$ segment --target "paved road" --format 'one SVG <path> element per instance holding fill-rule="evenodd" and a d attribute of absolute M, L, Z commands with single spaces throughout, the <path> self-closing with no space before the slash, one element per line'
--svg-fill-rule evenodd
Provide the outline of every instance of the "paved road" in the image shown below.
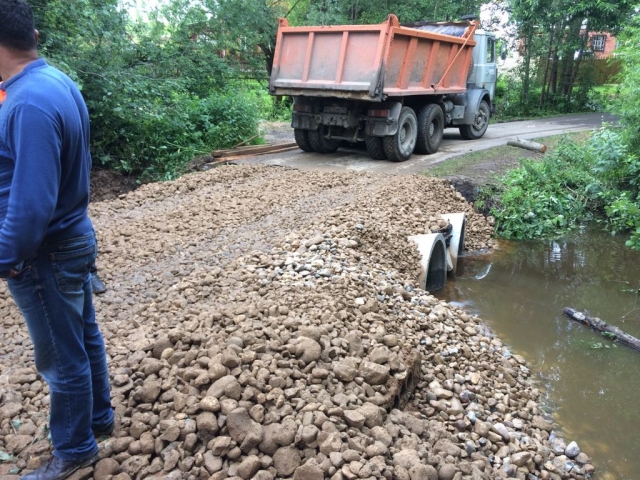
<path fill-rule="evenodd" d="M 288 166 L 303 170 L 356 171 L 364 171 L 382 173 L 409 174 L 422 172 L 428 167 L 465 153 L 486 149 L 506 144 L 508 140 L 517 138 L 528 139 L 593 129 L 601 126 L 603 121 L 611 123 L 615 121 L 613 115 L 598 113 L 596 114 L 583 114 L 505 123 L 490 125 L 484 137 L 475 141 L 466 141 L 461 138 L 457 129 L 446 129 L 441 147 L 438 152 L 432 155 L 414 155 L 408 161 L 400 163 L 372 160 L 364 150 L 346 149 L 342 148 L 332 154 L 305 153 L 299 150 L 276 154 L 260 156 L 245 160 L 248 163 Z"/>

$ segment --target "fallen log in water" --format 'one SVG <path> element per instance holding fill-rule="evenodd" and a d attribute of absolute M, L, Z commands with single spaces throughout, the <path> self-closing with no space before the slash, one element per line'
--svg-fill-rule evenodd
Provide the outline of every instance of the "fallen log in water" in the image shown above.
<path fill-rule="evenodd" d="M 546 145 L 535 142 L 524 140 L 517 139 L 513 140 L 509 140 L 506 145 L 518 147 L 542 153 L 546 153 L 545 152 L 547 148 Z"/>
<path fill-rule="evenodd" d="M 635 350 L 640 352 L 640 339 L 627 334 L 618 328 L 607 323 L 596 317 L 590 317 L 583 313 L 571 308 L 566 307 L 563 311 L 565 315 L 572 319 L 590 327 L 600 332 L 604 336 L 627 346 Z"/>

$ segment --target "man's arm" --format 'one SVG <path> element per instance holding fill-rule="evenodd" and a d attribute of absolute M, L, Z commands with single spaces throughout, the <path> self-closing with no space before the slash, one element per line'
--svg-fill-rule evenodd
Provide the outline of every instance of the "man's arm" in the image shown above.
<path fill-rule="evenodd" d="M 57 204 L 61 173 L 61 143 L 62 133 L 56 121 L 33 105 L 19 105 L 11 113 L 8 121 L 6 143 L 14 158 L 15 167 L 9 196 L 7 214 L 0 230 L 0 277 L 7 277 L 12 267 L 35 252 L 43 240 Z"/>

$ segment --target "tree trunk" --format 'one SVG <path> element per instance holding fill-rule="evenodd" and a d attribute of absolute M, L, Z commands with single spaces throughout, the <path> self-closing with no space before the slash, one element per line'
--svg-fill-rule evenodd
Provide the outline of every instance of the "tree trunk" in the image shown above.
<path fill-rule="evenodd" d="M 532 26 L 527 26 L 527 30 L 525 40 L 525 54 L 523 78 L 523 85 L 521 97 L 521 105 L 525 113 L 529 112 L 528 104 L 529 98 L 530 79 L 531 61 Z"/>
<path fill-rule="evenodd" d="M 566 98 L 569 94 L 573 70 L 575 51 L 576 47 L 580 44 L 575 39 L 581 39 L 580 34 L 580 30 L 582 22 L 581 17 L 576 19 L 573 19 L 569 26 L 569 30 L 564 51 L 564 64 L 562 80 L 562 93 Z"/>
<path fill-rule="evenodd" d="M 600 332 L 603 336 L 611 339 L 640 352 L 640 339 L 627 334 L 618 328 L 607 323 L 596 317 L 590 317 L 581 312 L 571 308 L 564 308 L 563 313 L 570 318 L 594 329 Z"/>
<path fill-rule="evenodd" d="M 587 22 L 584 33 L 582 36 L 582 38 L 578 58 L 574 66 L 568 91 L 567 95 L 570 100 L 572 92 L 575 83 L 579 74 L 579 70 L 585 49 L 587 45 L 589 32 L 589 23 Z"/>
<path fill-rule="evenodd" d="M 509 140 L 506 145 L 518 147 L 529 150 L 534 151 L 541 153 L 545 153 L 547 149 L 546 145 L 539 143 L 526 140 L 517 139 L 513 140 Z"/>
<path fill-rule="evenodd" d="M 546 56 L 545 61 L 545 65 L 544 76 L 543 76 L 541 93 L 539 105 L 540 109 L 544 109 L 546 104 L 546 100 L 548 89 L 547 81 L 549 74 L 551 64 L 552 46 L 554 38 L 555 28 L 552 28 L 549 38 L 549 42 Z"/>

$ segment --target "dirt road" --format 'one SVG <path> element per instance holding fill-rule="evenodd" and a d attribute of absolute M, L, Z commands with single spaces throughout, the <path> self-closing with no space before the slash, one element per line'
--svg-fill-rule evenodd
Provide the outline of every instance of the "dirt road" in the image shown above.
<path fill-rule="evenodd" d="M 611 114 L 593 113 L 595 114 L 583 114 L 496 124 L 491 125 L 482 139 L 475 141 L 463 141 L 457 129 L 446 129 L 440 151 L 432 155 L 415 155 L 408 161 L 401 163 L 372 160 L 364 150 L 348 149 L 342 148 L 332 154 L 304 153 L 298 150 L 285 153 L 261 156 L 245 160 L 250 163 L 287 166 L 304 170 L 345 171 L 362 171 L 380 173 L 411 174 L 423 172 L 429 167 L 456 156 L 506 144 L 508 140 L 516 138 L 527 139 L 587 130 L 598 128 L 605 122 L 616 121 Z"/>

